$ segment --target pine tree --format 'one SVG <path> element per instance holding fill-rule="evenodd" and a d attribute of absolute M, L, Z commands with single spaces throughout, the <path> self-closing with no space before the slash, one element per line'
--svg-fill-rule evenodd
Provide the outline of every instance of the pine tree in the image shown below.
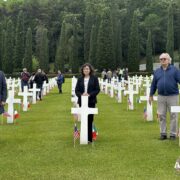
<path fill-rule="evenodd" d="M 97 40 L 96 31 L 97 33 L 96 26 L 93 25 L 92 28 L 91 33 L 90 44 L 89 59 L 89 63 L 92 64 L 95 68 L 96 64 L 96 54 Z"/>
<path fill-rule="evenodd" d="M 117 27 L 118 31 L 117 36 L 116 40 L 117 39 L 116 54 L 116 66 L 118 67 L 122 67 L 123 65 L 122 64 L 123 60 L 122 55 L 122 27 L 120 19 L 118 22 L 118 27 L 117 25 L 118 29 Z"/>
<path fill-rule="evenodd" d="M 25 45 L 24 40 L 24 18 L 23 11 L 21 10 L 18 15 L 17 26 L 16 24 L 15 44 L 14 61 L 14 65 L 15 71 L 21 71 L 22 67 L 23 60 L 24 56 L 24 43 Z"/>
<path fill-rule="evenodd" d="M 26 34 L 26 40 L 25 51 L 25 55 L 23 63 L 23 67 L 26 67 L 30 73 L 31 71 L 32 73 L 32 33 L 31 28 L 28 28 L 28 30 Z"/>
<path fill-rule="evenodd" d="M 5 46 L 4 53 L 4 58 L 3 62 L 4 66 L 4 72 L 10 74 L 13 72 L 13 32 L 14 28 L 13 30 L 13 25 L 11 20 L 10 19 L 7 23 L 7 29 L 5 37 L 4 48 Z"/>
<path fill-rule="evenodd" d="M 113 42 L 113 32 L 111 15 L 110 10 L 109 8 L 105 8 L 103 13 L 99 29 L 98 35 L 97 52 L 97 66 L 99 70 L 106 68 L 106 69 L 110 68 L 114 69 L 115 67 L 115 62 L 114 51 L 115 53 Z"/>
<path fill-rule="evenodd" d="M 3 56 L 2 52 L 3 44 L 3 28 L 1 22 L 0 25 L 0 69 L 2 69 L 2 62 Z"/>
<path fill-rule="evenodd" d="M 63 73 L 64 71 L 65 62 L 66 46 L 65 48 L 66 40 L 66 25 L 65 21 L 63 21 L 61 29 L 61 33 L 59 38 L 59 42 L 57 46 L 56 54 L 55 63 L 56 70 L 58 70 L 58 69 L 62 71 Z"/>
<path fill-rule="evenodd" d="M 130 36 L 129 40 L 128 51 L 128 66 L 129 72 L 138 72 L 139 70 L 139 39 L 138 28 L 138 24 L 137 20 L 136 13 L 134 12 L 131 28 Z"/>
<path fill-rule="evenodd" d="M 148 35 L 146 47 L 146 69 L 148 72 L 152 72 L 153 70 L 153 64 L 152 49 L 152 37 L 151 32 L 149 29 Z"/>
<path fill-rule="evenodd" d="M 96 19 L 96 17 L 94 3 L 89 3 L 87 8 L 86 11 L 84 23 L 84 58 L 85 62 L 87 62 L 89 58 L 90 44 L 90 39 L 92 26 L 94 23 Z"/>
<path fill-rule="evenodd" d="M 78 59 L 78 46 L 79 48 L 78 41 L 77 26 L 77 21 L 75 17 L 73 24 L 73 36 L 71 38 L 70 43 L 71 41 L 70 56 L 70 62 L 69 62 L 72 72 L 73 73 L 77 73 L 79 69 L 80 63 Z"/>
<path fill-rule="evenodd" d="M 167 37 L 166 50 L 168 54 L 169 52 L 170 57 L 171 55 L 172 61 L 172 65 L 174 61 L 174 27 L 173 22 L 174 22 L 173 18 L 174 20 L 173 15 L 173 9 L 171 3 L 168 9 L 168 18 L 167 33 Z"/>
<path fill-rule="evenodd" d="M 5 30 L 3 30 L 3 36 L 2 41 L 3 39 L 2 43 L 3 41 L 2 45 L 3 43 L 2 50 L 2 69 L 5 73 L 6 69 L 6 65 L 7 53 L 6 49 L 7 43 L 7 34 Z"/>
<path fill-rule="evenodd" d="M 48 44 L 47 29 L 43 27 L 38 27 L 36 34 L 36 55 L 38 59 L 39 63 L 39 67 L 43 70 L 47 72 L 49 69 L 49 49 Z"/>

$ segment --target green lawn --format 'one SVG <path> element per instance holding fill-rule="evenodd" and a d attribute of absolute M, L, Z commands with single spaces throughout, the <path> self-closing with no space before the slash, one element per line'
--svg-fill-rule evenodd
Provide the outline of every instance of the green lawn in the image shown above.
<path fill-rule="evenodd" d="M 174 169 L 175 162 L 179 155 L 180 149 L 178 146 L 178 140 L 174 141 L 167 140 L 163 141 L 158 140 L 159 136 L 159 126 L 157 121 L 151 122 L 146 122 L 142 120 L 144 103 L 138 105 L 134 111 L 127 111 L 127 104 L 124 98 L 123 104 L 119 104 L 113 99 L 103 94 L 98 95 L 98 101 L 99 115 L 95 117 L 95 123 L 99 132 L 98 138 L 94 145 L 79 145 L 79 141 L 74 149 L 73 144 L 73 118 L 69 111 L 72 106 L 70 99 L 70 89 L 71 85 L 70 80 L 66 80 L 63 90 L 63 94 L 59 95 L 56 88 L 40 102 L 35 105 L 32 105 L 30 111 L 26 112 L 21 112 L 21 117 L 17 120 L 17 124 L 13 125 L 7 125 L 5 124 L 0 126 L 0 179 L 19 180 L 33 179 L 42 180 L 66 179 L 99 180 L 114 180 L 118 179 L 123 180 L 129 179 L 146 180 L 155 179 L 169 180 L 180 179 Z"/>

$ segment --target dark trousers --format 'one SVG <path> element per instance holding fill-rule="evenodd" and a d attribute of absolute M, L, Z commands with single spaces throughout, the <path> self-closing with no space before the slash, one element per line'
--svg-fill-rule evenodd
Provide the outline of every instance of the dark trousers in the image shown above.
<path fill-rule="evenodd" d="M 24 86 L 27 86 L 28 88 L 28 82 L 26 81 L 21 81 L 21 88 L 23 93 L 24 91 Z"/>
<path fill-rule="evenodd" d="M 43 85 L 41 84 L 37 84 L 37 88 L 41 90 L 38 92 L 37 92 L 36 96 L 38 97 L 39 96 L 40 101 L 42 98 L 42 89 Z"/>
<path fill-rule="evenodd" d="M 92 114 L 88 115 L 88 141 L 92 142 L 92 126 L 94 118 L 94 116 L 95 115 Z M 95 108 L 95 104 L 89 104 L 89 107 L 94 108 Z"/>
<path fill-rule="evenodd" d="M 62 85 L 63 84 L 59 83 L 58 84 L 59 93 L 62 93 Z"/>

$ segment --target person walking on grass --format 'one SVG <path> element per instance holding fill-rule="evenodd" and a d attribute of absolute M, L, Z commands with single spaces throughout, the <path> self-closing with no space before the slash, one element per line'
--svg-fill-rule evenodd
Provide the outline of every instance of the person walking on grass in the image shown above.
<path fill-rule="evenodd" d="M 57 83 L 60 95 L 62 92 L 62 85 L 64 82 L 64 77 L 60 70 L 58 70 L 57 81 Z"/>
<path fill-rule="evenodd" d="M 154 73 L 153 81 L 152 82 L 150 92 L 150 94 L 149 101 L 150 105 L 153 100 L 153 96 L 155 93 L 157 88 L 158 92 L 158 112 L 160 120 L 160 140 L 164 140 L 167 139 L 167 133 L 166 118 L 167 110 L 169 111 L 170 115 L 170 140 L 174 140 L 176 139 L 177 127 L 177 113 L 171 113 L 170 110 L 171 106 L 177 106 L 178 104 L 179 98 L 179 94 L 178 83 L 180 83 L 180 72 L 177 68 L 172 65 L 171 64 L 171 58 L 169 54 L 167 53 L 162 53 L 159 58 L 161 66 L 161 67 L 157 69 Z"/>
<path fill-rule="evenodd" d="M 30 74 L 27 70 L 27 68 L 23 68 L 23 72 L 21 74 L 21 88 L 23 93 L 24 89 L 24 85 L 25 86 L 29 87 L 28 84 L 30 76 Z"/>
<path fill-rule="evenodd" d="M 42 93 L 43 83 L 45 79 L 44 80 L 44 75 L 42 73 L 41 69 L 38 69 L 37 73 L 35 74 L 34 81 L 36 84 L 38 89 L 40 89 L 40 90 L 37 94 L 37 99 L 40 99 L 41 102 L 42 98 Z"/>
<path fill-rule="evenodd" d="M 81 108 L 81 96 L 88 96 L 88 106 L 94 108 L 97 102 L 97 98 L 96 97 L 100 91 L 99 82 L 97 77 L 95 76 L 94 75 L 94 70 L 90 63 L 85 63 L 81 68 L 81 76 L 78 80 L 75 88 L 75 92 L 78 98 L 78 103 Z M 92 141 L 92 125 L 94 117 L 94 116 L 95 115 L 92 114 L 88 115 L 88 140 L 90 144 Z"/>

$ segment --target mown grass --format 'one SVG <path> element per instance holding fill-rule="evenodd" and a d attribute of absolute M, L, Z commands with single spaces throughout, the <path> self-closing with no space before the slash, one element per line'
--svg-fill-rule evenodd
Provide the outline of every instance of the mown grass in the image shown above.
<path fill-rule="evenodd" d="M 95 117 L 95 123 L 99 132 L 98 140 L 93 145 L 80 146 L 78 141 L 75 148 L 73 146 L 73 118 L 69 111 L 72 106 L 70 99 L 70 80 L 66 80 L 62 95 L 57 93 L 57 89 L 54 89 L 48 96 L 44 97 L 43 101 L 31 106 L 30 112 L 21 112 L 21 117 L 17 120 L 17 124 L 13 125 L 9 125 L 5 124 L 0 126 L 0 179 L 16 180 L 41 179 L 54 180 L 58 179 L 67 180 L 71 179 L 94 180 L 94 179 L 103 180 L 119 179 L 126 180 L 130 179 L 145 180 L 156 179 L 171 180 L 180 178 L 176 173 L 174 169 L 175 162 L 179 155 L 180 149 L 178 146 L 178 140 L 174 141 L 167 140 L 163 141 L 158 140 L 159 136 L 159 126 L 157 121 L 149 122 L 145 122 L 142 117 L 145 103 L 139 104 L 134 111 L 127 111 L 127 104 L 125 98 L 122 104 L 118 104 L 115 100 L 103 94 L 98 95 L 98 103 L 99 115 Z"/>

